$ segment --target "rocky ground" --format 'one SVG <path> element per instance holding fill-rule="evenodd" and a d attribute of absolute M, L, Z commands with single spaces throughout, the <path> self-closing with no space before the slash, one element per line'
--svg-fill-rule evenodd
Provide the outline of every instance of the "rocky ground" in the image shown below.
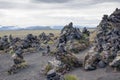
<path fill-rule="evenodd" d="M 1 54 L 0 57 L 0 80 L 44 80 L 45 78 L 44 76 L 40 74 L 40 71 L 45 64 L 46 64 L 48 60 L 52 59 L 54 57 L 46 56 L 42 56 L 41 53 L 43 52 L 39 52 L 37 53 L 33 53 L 27 54 L 25 55 L 25 59 L 27 62 L 29 66 L 29 67 L 20 71 L 16 74 L 10 75 L 8 75 L 6 71 L 9 69 L 10 65 L 12 65 L 13 61 L 12 63 L 11 55 L 7 54 Z M 77 76 L 79 79 L 80 80 L 120 80 L 120 73 L 118 72 L 114 72 L 111 70 L 103 69 L 99 69 L 92 71 L 85 71 L 81 68 L 77 69 L 68 73 L 68 74 L 72 74 Z M 84 58 L 84 53 L 88 51 L 88 48 L 86 51 L 82 52 L 79 54 L 77 54 L 79 58 L 82 58 L 80 59 Z"/>

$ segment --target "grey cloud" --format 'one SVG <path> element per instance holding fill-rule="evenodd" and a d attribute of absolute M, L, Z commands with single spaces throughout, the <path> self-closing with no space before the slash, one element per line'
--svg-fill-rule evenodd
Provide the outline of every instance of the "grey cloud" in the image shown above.
<path fill-rule="evenodd" d="M 120 2 L 120 0 L 80 0 L 82 1 L 78 0 L 29 0 L 29 2 L 27 3 L 22 3 L 24 2 L 21 3 L 12 1 L 12 2 L 8 0 L 6 1 L 2 1 L 4 0 L 0 1 L 0 9 L 28 9 L 32 10 L 41 9 L 75 9 L 88 8 L 92 5 L 93 5 L 106 2 Z M 42 3 L 44 3 L 48 6 L 42 6 Z M 57 3 L 57 5 L 53 4 L 56 3 Z"/>
<path fill-rule="evenodd" d="M 1 10 L 0 13 L 0 17 L 2 17 L 6 16 Z"/>
<path fill-rule="evenodd" d="M 98 2 L 120 2 L 120 0 L 94 0 L 92 1 L 97 3 Z"/>
<path fill-rule="evenodd" d="M 72 0 L 31 0 L 34 2 L 38 2 L 51 3 L 66 3 Z"/>
<path fill-rule="evenodd" d="M 0 8 L 4 8 L 2 9 L 8 8 L 6 9 L 14 7 L 13 5 L 15 4 L 8 2 L 0 1 Z"/>
<path fill-rule="evenodd" d="M 74 0 L 74 1 L 69 2 L 62 6 L 61 5 L 61 9 L 62 7 L 70 9 L 78 9 L 85 8 L 86 9 L 91 7 L 91 6 L 100 4 L 108 2 L 107 3 L 115 2 L 119 4 L 120 4 L 120 0 L 81 0 L 83 1 L 78 0 Z M 58 5 L 57 7 L 59 7 Z"/>
<path fill-rule="evenodd" d="M 35 9 L 39 8 L 39 7 L 30 3 L 20 3 L 14 2 L 4 1 L 0 1 L 0 9 Z"/>
<path fill-rule="evenodd" d="M 31 2 L 25 3 L 14 2 L 6 1 L 0 1 L 0 9 L 26 9 L 30 10 L 28 9 L 32 10 L 41 9 L 39 10 L 46 9 L 52 9 L 50 8 L 55 9 L 57 9 L 55 8 L 59 9 L 59 7 L 61 4 L 56 5 L 58 6 L 54 5 L 54 3 L 48 4 L 50 3 L 46 3 L 47 6 L 42 5 L 44 6 L 40 6 L 43 4 L 41 3 L 37 4 L 33 4 L 33 2 L 29 1 Z M 40 5 L 39 6 L 39 4 L 40 4 Z M 64 5 L 63 4 L 63 6 L 64 6 Z M 60 8 L 61 8 L 61 7 L 60 6 Z M 62 8 L 63 8 L 63 7 L 62 6 Z"/>
<path fill-rule="evenodd" d="M 74 4 L 75 3 L 80 5 L 78 6 L 91 5 L 98 4 L 98 3 L 111 2 L 120 2 L 120 0 L 31 0 L 31 2 L 42 3 L 40 2 L 49 3 L 61 3 Z M 73 5 L 73 7 L 74 7 L 74 6 Z"/>
<path fill-rule="evenodd" d="M 91 5 L 96 4 L 98 4 L 108 2 L 116 2 L 120 3 L 120 0 L 92 0 L 91 3 Z"/>
<path fill-rule="evenodd" d="M 32 1 L 36 2 L 37 4 L 41 4 L 43 2 L 47 4 L 50 5 L 50 7 L 49 8 L 51 8 L 52 7 L 52 9 L 82 9 L 82 8 L 85 8 L 86 9 L 89 8 L 94 5 L 101 4 L 101 3 L 104 3 L 107 2 L 107 3 L 110 3 L 110 2 L 118 2 L 119 4 L 120 0 L 31 0 L 31 3 Z M 58 3 L 58 5 L 54 5 L 54 3 Z M 52 4 L 50 5 L 50 4 Z M 52 5 L 52 6 L 51 6 Z"/>

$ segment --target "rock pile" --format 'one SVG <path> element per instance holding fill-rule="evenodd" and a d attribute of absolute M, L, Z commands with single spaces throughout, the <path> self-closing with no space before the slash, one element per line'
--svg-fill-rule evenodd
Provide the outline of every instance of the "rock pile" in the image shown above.
<path fill-rule="evenodd" d="M 81 39 L 82 37 L 82 32 L 78 29 L 80 28 L 75 28 L 73 27 L 73 23 L 72 22 L 67 25 L 65 26 L 64 27 L 61 31 L 61 36 L 60 37 L 61 41 L 65 41 L 66 42 L 70 40 L 77 39 Z"/>
<path fill-rule="evenodd" d="M 48 36 L 52 37 L 56 36 L 52 33 L 48 33 L 50 34 Z"/>
<path fill-rule="evenodd" d="M 9 44 L 10 42 L 10 47 L 14 47 L 15 50 L 17 47 L 21 47 L 23 51 L 24 50 L 26 52 L 34 51 L 37 50 L 37 51 L 41 49 L 40 42 L 37 36 L 31 35 L 33 34 L 29 34 L 23 39 L 22 39 L 18 37 L 13 38 L 11 34 L 9 37 L 9 41 L 10 39 Z M 32 50 L 29 50 L 30 49 Z"/>
<path fill-rule="evenodd" d="M 83 34 L 87 35 L 88 37 L 90 34 L 90 32 L 86 29 L 88 28 L 84 27 L 82 33 Z"/>
<path fill-rule="evenodd" d="M 10 45 L 9 44 L 8 37 L 6 36 L 2 37 L 0 39 L 0 50 L 4 50 L 8 48 L 9 48 Z"/>
<path fill-rule="evenodd" d="M 63 74 L 74 69 L 75 68 L 82 67 L 82 60 L 81 60 L 75 56 L 75 53 L 77 53 L 81 50 L 86 49 L 84 48 L 88 47 L 89 40 L 87 39 L 89 35 L 88 33 L 90 32 L 85 28 L 84 28 L 82 33 L 79 29 L 80 28 L 75 28 L 73 27 L 73 23 L 71 22 L 70 24 L 65 26 L 61 31 L 61 33 L 59 39 L 58 44 L 56 48 L 56 51 L 54 52 L 53 53 L 55 57 L 55 59 L 51 61 L 48 62 L 47 68 L 45 67 L 46 70 L 45 71 L 46 73 L 50 71 L 50 70 L 54 70 L 55 71 Z M 86 34 L 88 36 L 83 36 Z M 49 65 L 49 69 L 48 67 Z"/>
<path fill-rule="evenodd" d="M 45 43 L 46 43 L 51 40 L 51 36 L 52 37 L 55 35 L 51 33 L 48 35 L 47 36 L 44 32 L 39 35 L 40 41 L 41 41 Z"/>
<path fill-rule="evenodd" d="M 101 62 L 107 65 L 112 66 L 118 65 L 117 66 L 117 67 L 120 66 L 120 61 L 119 63 L 120 59 L 120 55 L 119 57 L 118 54 L 120 51 L 120 9 L 117 8 L 110 16 L 106 15 L 103 16 L 102 20 L 98 26 L 97 29 L 97 34 L 95 40 L 95 47 L 94 49 L 97 53 L 98 54 L 101 56 L 100 61 L 100 62 L 103 61 Z M 94 58 L 97 56 L 93 57 Z M 99 64 L 102 65 L 104 64 Z"/>
<path fill-rule="evenodd" d="M 40 45 L 39 39 L 37 38 L 38 37 L 31 34 L 29 34 L 23 39 L 23 43 L 22 43 L 24 50 L 26 48 L 35 47 L 39 47 Z"/>
<path fill-rule="evenodd" d="M 64 53 L 56 53 L 56 56 L 53 60 L 49 61 L 47 65 L 44 69 L 45 74 L 47 74 L 49 71 L 54 70 L 54 71 L 59 73 L 64 74 L 67 72 L 79 67 L 82 67 L 82 63 L 81 60 L 78 59 L 74 54 L 66 52 L 66 54 Z M 49 69 L 48 67 L 49 65 Z"/>
<path fill-rule="evenodd" d="M 75 68 L 82 67 L 82 63 L 79 59 L 79 58 L 76 57 L 73 53 L 67 52 L 65 53 L 67 54 L 62 53 L 64 54 L 58 53 L 60 54 L 57 53 L 56 59 L 60 61 L 62 63 L 61 67 L 58 68 L 58 71 L 62 73 L 64 73 L 71 70 Z"/>
<path fill-rule="evenodd" d="M 65 80 L 63 76 L 63 75 L 60 74 L 55 72 L 54 70 L 50 70 L 48 73 L 46 78 L 48 79 L 46 80 Z"/>
<path fill-rule="evenodd" d="M 62 44 L 64 44 L 64 48 L 65 46 L 67 51 L 71 51 L 75 53 L 77 53 L 82 50 L 86 49 L 89 45 L 89 33 L 90 33 L 85 27 L 82 32 L 81 32 L 79 28 L 77 28 L 73 27 L 73 23 L 72 22 L 67 25 L 65 26 L 64 27 L 61 31 L 61 32 L 58 43 L 58 47 Z"/>

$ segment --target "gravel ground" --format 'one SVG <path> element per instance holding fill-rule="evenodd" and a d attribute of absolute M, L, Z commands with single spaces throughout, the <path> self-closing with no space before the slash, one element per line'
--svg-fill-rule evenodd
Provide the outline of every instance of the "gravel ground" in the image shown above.
<path fill-rule="evenodd" d="M 16 74 L 10 75 L 8 75 L 6 71 L 8 70 L 13 63 L 11 57 L 11 55 L 7 54 L 1 54 L 0 57 L 0 80 L 45 80 L 45 76 L 41 75 L 40 72 L 41 68 L 47 63 L 47 61 L 52 59 L 54 57 L 43 56 L 42 57 L 41 52 L 37 53 L 32 53 L 25 55 L 25 59 L 29 65 L 29 67 L 25 69 L 23 69 Z M 68 74 L 72 74 L 77 76 L 79 79 L 80 80 L 120 80 L 120 72 L 114 72 L 111 70 L 112 71 L 107 71 L 106 73 L 106 69 L 99 69 L 92 71 L 85 71 L 81 68 L 74 70 L 68 73 Z M 87 49 L 86 51 L 84 51 L 79 54 L 78 55 L 79 58 L 84 58 L 84 53 L 88 51 Z"/>

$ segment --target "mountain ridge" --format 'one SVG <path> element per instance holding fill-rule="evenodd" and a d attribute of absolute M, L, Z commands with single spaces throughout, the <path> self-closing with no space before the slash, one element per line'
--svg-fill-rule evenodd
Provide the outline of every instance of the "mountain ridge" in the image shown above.
<path fill-rule="evenodd" d="M 16 26 L 0 26 L 0 31 L 13 30 L 60 30 L 65 26 L 27 26 L 24 28 L 23 28 Z M 81 28 L 81 29 L 85 27 L 90 28 L 95 28 L 95 27 L 81 26 L 75 26 L 73 27 Z"/>

